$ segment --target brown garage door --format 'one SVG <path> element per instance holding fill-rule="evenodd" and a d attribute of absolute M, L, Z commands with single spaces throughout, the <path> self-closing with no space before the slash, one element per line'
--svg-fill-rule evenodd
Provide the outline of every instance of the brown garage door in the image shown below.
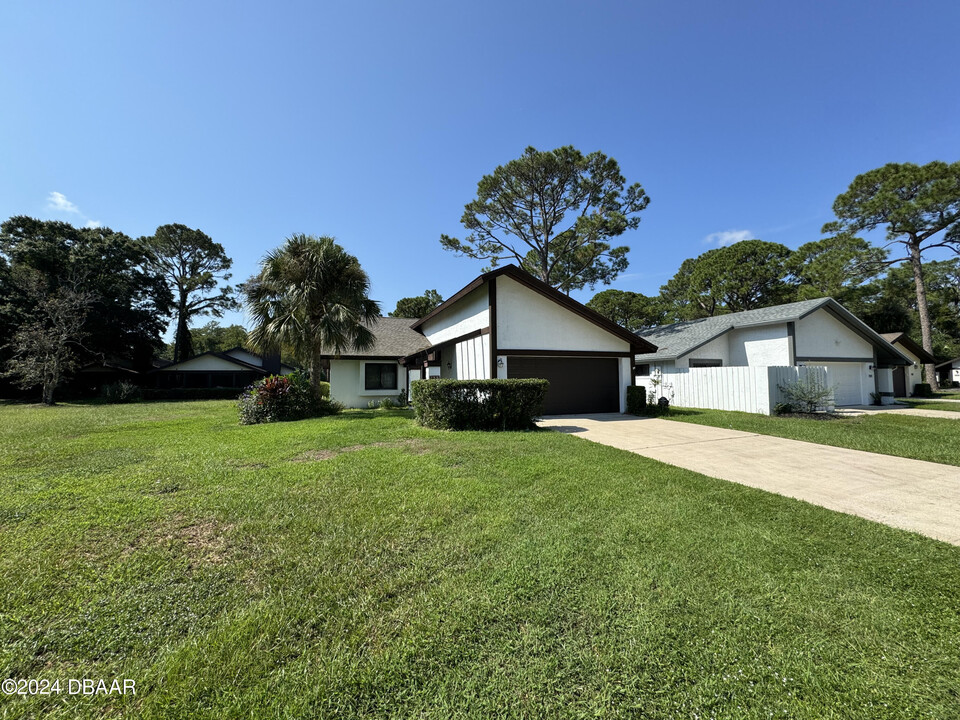
<path fill-rule="evenodd" d="M 544 415 L 607 412 L 620 412 L 618 358 L 540 357 L 508 356 L 507 361 L 508 378 L 545 378 L 551 383 L 544 402 Z"/>

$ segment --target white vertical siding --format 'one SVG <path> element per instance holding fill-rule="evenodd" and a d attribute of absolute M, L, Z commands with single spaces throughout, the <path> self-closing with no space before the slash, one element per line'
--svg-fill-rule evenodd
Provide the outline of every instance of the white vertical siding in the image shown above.
<path fill-rule="evenodd" d="M 821 367 L 741 367 L 679 369 L 663 374 L 659 395 L 667 397 L 674 406 L 682 407 L 727 410 L 766 414 L 770 414 L 775 404 L 784 400 L 783 395 L 779 388 L 802 378 L 813 377 L 827 383 L 827 371 Z"/>

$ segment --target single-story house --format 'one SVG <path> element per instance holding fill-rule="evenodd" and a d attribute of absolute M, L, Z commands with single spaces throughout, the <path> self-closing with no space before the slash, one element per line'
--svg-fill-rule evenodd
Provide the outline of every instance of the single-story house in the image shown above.
<path fill-rule="evenodd" d="M 626 387 L 633 384 L 633 357 L 638 353 L 654 353 L 657 347 L 511 264 L 478 276 L 425 317 L 417 319 L 382 318 L 370 328 L 378 338 L 374 349 L 352 355 L 328 353 L 332 397 L 351 407 L 366 407 L 370 401 L 398 395 L 418 379 L 546 378 L 550 382 L 543 413 L 558 414 L 625 411 Z"/>
<path fill-rule="evenodd" d="M 293 373 L 296 368 L 281 362 L 279 354 L 262 356 L 238 346 L 225 351 L 211 351 L 200 354 L 178 363 L 172 363 L 152 370 L 148 375 L 147 383 L 158 388 L 243 388 L 265 376 Z"/>
<path fill-rule="evenodd" d="M 940 383 L 949 386 L 955 382 L 960 382 L 960 357 L 958 357 L 940 364 L 936 366 L 936 369 Z"/>
<path fill-rule="evenodd" d="M 893 378 L 894 396 L 899 397 L 907 397 L 913 394 L 916 385 L 922 382 L 922 366 L 927 363 L 935 363 L 935 358 L 903 332 L 896 333 L 884 333 L 880 335 L 913 362 L 908 366 L 898 366 L 893 368 Z"/>
<path fill-rule="evenodd" d="M 745 366 L 754 367 L 824 366 L 828 369 L 829 382 L 835 387 L 835 405 L 866 405 L 871 403 L 871 393 L 878 393 L 891 402 L 894 394 L 892 368 L 914 364 L 910 358 L 831 298 L 822 298 L 689 321 L 642 331 L 644 337 L 659 348 L 655 351 L 635 355 L 637 384 L 651 385 L 651 379 L 690 369 Z"/>

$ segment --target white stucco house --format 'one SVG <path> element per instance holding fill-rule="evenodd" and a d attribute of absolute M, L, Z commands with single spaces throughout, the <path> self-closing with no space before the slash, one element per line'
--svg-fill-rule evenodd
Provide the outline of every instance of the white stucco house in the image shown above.
<path fill-rule="evenodd" d="M 935 358 L 903 332 L 896 333 L 882 333 L 882 337 L 890 343 L 908 359 L 911 360 L 911 365 L 894 367 L 892 372 L 895 397 L 907 397 L 913 394 L 916 385 L 923 382 L 922 377 L 922 366 L 927 363 L 935 363 Z"/>
<path fill-rule="evenodd" d="M 941 383 L 948 387 L 955 382 L 960 382 L 960 357 L 940 364 L 936 366 L 938 377 Z"/>
<path fill-rule="evenodd" d="M 827 368 L 830 385 L 835 386 L 835 402 L 838 406 L 871 404 L 871 393 L 879 393 L 888 402 L 894 401 L 893 368 L 912 366 L 912 360 L 830 297 L 684 322 L 643 331 L 642 336 L 657 346 L 657 351 L 636 354 L 637 384 L 651 385 L 651 378 L 685 372 L 688 378 L 697 375 L 686 371 L 699 368 L 823 366 Z M 712 382 L 710 373 L 701 373 L 703 382 Z"/>
<path fill-rule="evenodd" d="M 370 401 L 399 395 L 413 380 L 435 378 L 475 379 L 492 378 L 546 378 L 550 382 L 543 413 L 558 414 L 625 411 L 626 387 L 634 383 L 633 362 L 637 353 L 654 353 L 657 347 L 511 264 L 480 275 L 422 319 L 382 318 L 370 328 L 378 338 L 374 349 L 360 354 L 328 354 L 331 396 L 349 407 L 367 407 Z"/>

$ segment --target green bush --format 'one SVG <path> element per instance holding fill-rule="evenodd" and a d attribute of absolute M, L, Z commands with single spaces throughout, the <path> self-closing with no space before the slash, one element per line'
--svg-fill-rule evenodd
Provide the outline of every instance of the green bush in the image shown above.
<path fill-rule="evenodd" d="M 241 425 L 297 420 L 334 414 L 342 411 L 342 405 L 326 398 L 315 395 L 308 376 L 298 371 L 287 375 L 270 376 L 257 381 L 240 396 L 238 401 L 239 421 Z"/>
<path fill-rule="evenodd" d="M 100 398 L 108 403 L 127 403 L 140 401 L 143 397 L 143 392 L 137 385 L 124 381 L 120 381 L 102 386 L 100 390 Z"/>
<path fill-rule="evenodd" d="M 782 385 L 777 385 L 788 403 L 803 412 L 812 413 L 826 409 L 834 398 L 836 386 L 829 386 L 820 382 L 818 378 L 811 374 L 798 380 Z"/>
<path fill-rule="evenodd" d="M 645 415 L 647 410 L 646 390 L 646 386 L 627 386 L 626 407 L 627 413 L 635 415 Z"/>
<path fill-rule="evenodd" d="M 791 414 L 795 412 L 795 408 L 791 403 L 780 402 L 776 403 L 773 409 L 774 414 L 779 416 L 782 415 Z"/>
<path fill-rule="evenodd" d="M 914 387 L 913 397 L 933 397 L 933 392 L 930 383 L 917 383 Z"/>
<path fill-rule="evenodd" d="M 463 430 L 526 430 L 532 428 L 537 417 L 542 414 L 543 401 L 549 385 L 549 381 L 542 379 L 512 379 L 450 380 L 436 379 L 414 381 L 412 385 L 412 398 L 417 421 L 422 425 L 436 429 Z"/>
<path fill-rule="evenodd" d="M 321 396 L 325 398 L 330 398 L 330 383 L 325 381 L 321 381 L 318 383 L 319 387 Z"/>

